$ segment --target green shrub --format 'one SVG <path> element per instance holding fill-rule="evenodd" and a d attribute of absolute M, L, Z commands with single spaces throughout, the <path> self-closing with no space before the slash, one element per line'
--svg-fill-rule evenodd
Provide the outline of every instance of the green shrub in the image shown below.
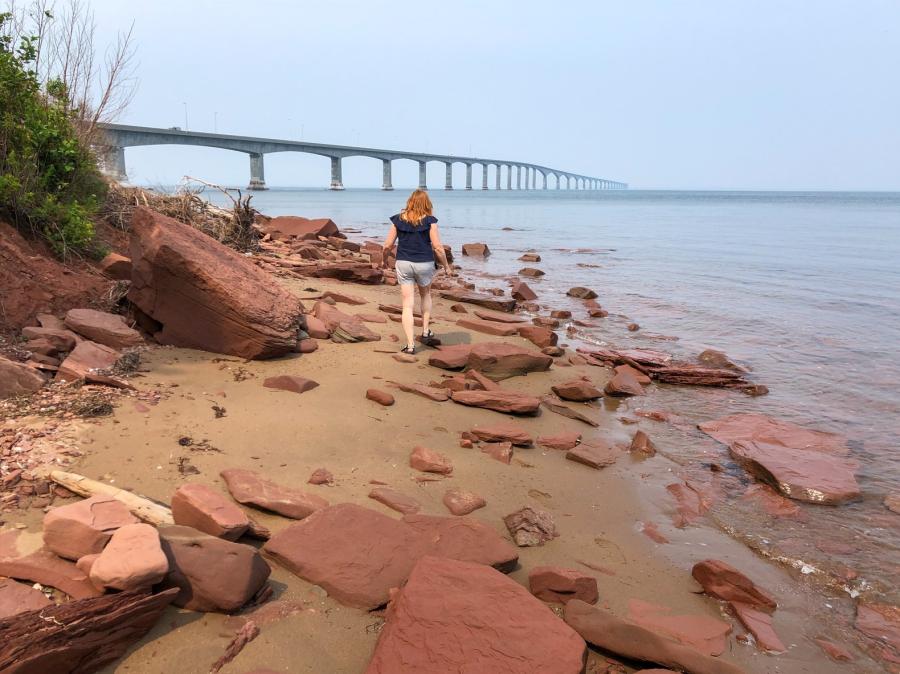
<path fill-rule="evenodd" d="M 16 46 L 8 36 L 0 35 L 0 214 L 9 218 L 17 225 L 45 238 L 60 256 L 89 251 L 93 241 L 94 230 L 91 218 L 105 194 L 106 186 L 100 175 L 93 154 L 79 141 L 64 84 L 52 80 L 43 92 L 33 70 L 35 55 L 34 41 L 25 37 Z M 9 14 L 0 14 L 0 32 L 9 18 Z"/>

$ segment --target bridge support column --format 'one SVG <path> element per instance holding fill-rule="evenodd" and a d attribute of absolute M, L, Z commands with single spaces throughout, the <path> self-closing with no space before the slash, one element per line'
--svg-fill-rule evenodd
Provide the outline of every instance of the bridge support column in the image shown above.
<path fill-rule="evenodd" d="M 248 186 L 248 190 L 266 190 L 264 171 L 264 155 L 260 153 L 249 153 L 250 163 L 250 181 Z"/>
<path fill-rule="evenodd" d="M 344 187 L 342 183 L 342 166 L 340 157 L 331 157 L 331 181 L 329 190 L 344 190 Z"/>
<path fill-rule="evenodd" d="M 482 190 L 488 190 L 488 164 L 484 163 L 482 165 Z"/>
<path fill-rule="evenodd" d="M 472 190 L 472 164 L 466 164 L 466 179 L 465 190 Z"/>
<path fill-rule="evenodd" d="M 512 187 L 512 174 L 513 170 L 511 165 L 507 165 L 507 184 L 506 189 L 511 191 Z"/>
<path fill-rule="evenodd" d="M 419 180 L 418 189 L 427 190 L 427 183 L 426 162 L 423 161 L 419 161 Z"/>
<path fill-rule="evenodd" d="M 501 165 L 496 163 L 495 167 L 496 171 L 495 180 L 495 189 L 500 191 L 501 187 Z"/>
<path fill-rule="evenodd" d="M 452 163 L 446 161 L 445 166 L 445 190 L 453 190 L 452 179 Z"/>
<path fill-rule="evenodd" d="M 516 166 L 516 189 L 519 190 L 521 189 L 521 166 Z"/>
<path fill-rule="evenodd" d="M 127 176 L 125 162 L 125 152 L 124 147 L 112 146 L 103 147 L 99 152 L 102 158 L 102 165 L 103 173 L 115 180 L 122 183 L 127 182 Z"/>
<path fill-rule="evenodd" d="M 392 162 L 388 158 L 383 160 L 383 181 L 382 190 L 389 191 L 393 190 L 392 181 Z"/>
<path fill-rule="evenodd" d="M 542 177 L 542 189 L 546 190 L 547 188 L 548 190 L 548 181 L 547 174 L 543 172 L 541 173 Z"/>

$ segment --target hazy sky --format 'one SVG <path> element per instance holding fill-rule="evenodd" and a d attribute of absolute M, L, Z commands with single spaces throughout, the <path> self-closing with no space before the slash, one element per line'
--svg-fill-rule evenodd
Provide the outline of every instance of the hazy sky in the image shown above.
<path fill-rule="evenodd" d="M 212 131 L 216 122 L 219 132 L 402 149 L 508 158 L 629 182 L 634 188 L 900 189 L 900 3 L 896 0 L 565 0 L 561 2 L 522 0 L 333 0 L 312 2 L 160 0 L 139 3 L 116 0 L 92 0 L 100 30 L 108 36 L 134 22 L 139 82 L 135 100 L 121 122 L 153 126 L 185 126 L 185 102 L 188 129 Z M 248 183 L 248 156 L 230 151 L 168 146 L 127 150 L 127 167 L 134 182 L 173 183 L 187 173 L 236 186 Z M 266 156 L 266 181 L 271 185 L 328 185 L 329 170 L 326 158 L 292 153 Z M 381 162 L 369 158 L 344 159 L 344 183 L 349 187 L 380 186 Z M 395 161 L 394 186 L 414 185 L 417 165 Z M 443 164 L 429 164 L 429 184 L 443 185 Z"/>

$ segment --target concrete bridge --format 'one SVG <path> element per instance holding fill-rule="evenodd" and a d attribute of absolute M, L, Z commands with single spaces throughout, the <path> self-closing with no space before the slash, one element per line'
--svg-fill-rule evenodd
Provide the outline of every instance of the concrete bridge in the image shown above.
<path fill-rule="evenodd" d="M 330 190 L 343 190 L 341 161 L 344 157 L 363 156 L 381 160 L 383 164 L 383 190 L 393 190 L 391 171 L 392 161 L 405 159 L 419 163 L 419 188 L 426 189 L 426 165 L 431 161 L 445 164 L 445 189 L 453 190 L 452 169 L 454 163 L 460 163 L 466 166 L 465 190 L 473 189 L 472 177 L 474 165 L 481 165 L 481 190 L 489 189 L 489 167 L 494 167 L 494 183 L 497 190 L 502 189 L 502 175 L 505 169 L 506 189 L 537 189 L 538 175 L 542 176 L 540 189 L 547 189 L 555 178 L 555 189 L 597 190 L 628 189 L 626 183 L 571 173 L 543 166 L 517 161 L 409 152 L 370 148 L 187 131 L 176 128 L 166 129 L 115 124 L 101 124 L 108 144 L 98 149 L 106 172 L 121 182 L 127 180 L 125 165 L 125 147 L 172 144 L 213 147 L 249 154 L 250 168 L 249 190 L 265 190 L 264 156 L 276 152 L 301 152 L 328 157 L 331 161 L 331 175 Z"/>

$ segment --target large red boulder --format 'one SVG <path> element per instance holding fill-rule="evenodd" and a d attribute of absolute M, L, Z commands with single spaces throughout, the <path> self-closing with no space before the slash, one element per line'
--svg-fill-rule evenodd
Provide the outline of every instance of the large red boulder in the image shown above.
<path fill-rule="evenodd" d="M 468 368 L 475 369 L 495 381 L 506 379 L 515 376 L 525 375 L 530 372 L 540 372 L 548 370 L 553 362 L 553 358 L 531 349 L 516 345 L 502 343 L 480 343 L 471 347 L 467 361 Z"/>
<path fill-rule="evenodd" d="M 738 441 L 756 442 L 780 445 L 784 447 L 807 450 L 836 455 L 846 455 L 849 451 L 846 438 L 838 434 L 806 428 L 802 426 L 756 413 L 739 413 L 698 424 L 699 429 L 724 444 L 730 445 Z"/>
<path fill-rule="evenodd" d="M 466 367 L 472 348 L 470 344 L 461 344 L 457 345 L 448 345 L 439 347 L 437 351 L 432 353 L 429 357 L 429 364 L 437 368 L 454 370 Z"/>
<path fill-rule="evenodd" d="M 643 388 L 636 378 L 630 372 L 624 371 L 619 371 L 608 381 L 604 389 L 608 395 L 617 396 L 631 396 L 644 394 Z"/>
<path fill-rule="evenodd" d="M 339 234 L 339 229 L 333 221 L 327 218 L 312 219 L 296 216 L 277 216 L 267 221 L 260 227 L 263 232 L 269 234 L 276 240 L 287 240 L 293 238 L 315 240 L 320 236 L 331 237 Z"/>
<path fill-rule="evenodd" d="M 121 591 L 147 589 L 162 581 L 169 570 L 169 563 L 161 547 L 159 535 L 153 526 L 143 523 L 124 525 L 115 531 L 107 545 L 91 565 L 89 574 L 92 582 L 98 588 L 121 590 Z"/>
<path fill-rule="evenodd" d="M 487 245 L 483 243 L 467 243 L 462 245 L 462 253 L 464 256 L 481 257 L 485 257 L 490 256 L 491 252 Z"/>
<path fill-rule="evenodd" d="M 112 497 L 99 495 L 73 503 L 53 508 L 43 518 L 43 532 L 45 547 L 66 559 L 77 560 L 86 555 L 101 552 L 108 542 L 114 531 L 120 527 L 138 522 L 125 505 Z"/>
<path fill-rule="evenodd" d="M 276 533 L 264 546 L 264 551 L 290 571 L 310 582 L 321 586 L 338 601 L 346 605 L 367 609 L 377 608 L 387 602 L 390 590 L 403 584 L 418 559 L 426 554 L 436 554 L 490 565 L 505 570 L 512 570 L 517 560 L 517 552 L 493 530 L 473 519 L 462 517 L 432 517 L 408 515 L 400 521 L 371 509 L 344 502 L 322 510 Z"/>
<path fill-rule="evenodd" d="M 105 381 L 106 377 L 100 375 L 98 371 L 104 371 L 113 367 L 122 355 L 110 347 L 88 341 L 80 341 L 61 364 L 56 375 L 56 380 L 70 382 L 81 380 L 89 382 L 97 380 Z"/>
<path fill-rule="evenodd" d="M 141 345 L 144 341 L 140 334 L 133 328 L 129 327 L 122 316 L 92 309 L 82 308 L 68 311 L 65 318 L 65 324 L 68 329 L 94 342 L 116 349 L 121 349 Z"/>
<path fill-rule="evenodd" d="M 531 326 L 522 326 L 518 327 L 518 333 L 522 338 L 526 339 L 542 349 L 549 347 L 556 346 L 558 339 L 558 335 L 552 330 L 546 327 L 533 325 Z"/>
<path fill-rule="evenodd" d="M 209 612 L 232 612 L 244 605 L 260 590 L 267 580 L 271 571 L 269 566 L 255 548 L 213 537 L 187 526 L 174 525 L 159 528 L 159 534 L 170 570 L 164 580 L 164 586 L 180 588 L 174 604 L 190 610 Z"/>
<path fill-rule="evenodd" d="M 225 469 L 220 474 L 233 498 L 240 503 L 271 511 L 292 519 L 302 519 L 316 511 L 328 506 L 328 502 L 319 496 L 281 485 L 262 477 L 253 471 L 242 469 Z"/>
<path fill-rule="evenodd" d="M 174 522 L 179 525 L 189 526 L 207 534 L 233 541 L 241 537 L 250 527 L 249 519 L 242 509 L 237 506 L 218 491 L 206 485 L 198 484 L 185 484 L 177 489 L 171 500 L 171 506 Z"/>
<path fill-rule="evenodd" d="M 578 379 L 555 385 L 554 384 L 551 388 L 555 394 L 559 396 L 563 400 L 579 402 L 583 402 L 596 399 L 602 397 L 602 392 L 594 386 L 591 382 L 584 379 Z"/>
<path fill-rule="evenodd" d="M 493 674 L 518 674 L 524 672 L 540 672 L 544 674 L 580 674 L 584 668 L 586 648 L 583 640 L 551 611 L 515 582 L 490 567 L 439 557 L 425 556 L 416 564 L 406 584 L 392 599 L 367 674 L 403 674 L 407 673 L 454 674 L 461 672 L 489 672 Z"/>
<path fill-rule="evenodd" d="M 28 366 L 0 356 L 0 399 L 34 392 L 42 388 L 46 382 L 45 378 L 34 369 Z"/>
<path fill-rule="evenodd" d="M 302 306 L 298 300 L 249 259 L 190 226 L 143 207 L 137 207 L 132 220 L 131 255 L 133 263 L 132 285 L 127 297 L 159 326 L 153 337 L 162 344 L 193 348 L 247 358 L 270 358 L 290 353 L 296 347 Z"/>
<path fill-rule="evenodd" d="M 110 252 L 104 257 L 99 266 L 104 275 L 115 280 L 131 281 L 132 265 L 130 259 L 114 252 Z"/>

